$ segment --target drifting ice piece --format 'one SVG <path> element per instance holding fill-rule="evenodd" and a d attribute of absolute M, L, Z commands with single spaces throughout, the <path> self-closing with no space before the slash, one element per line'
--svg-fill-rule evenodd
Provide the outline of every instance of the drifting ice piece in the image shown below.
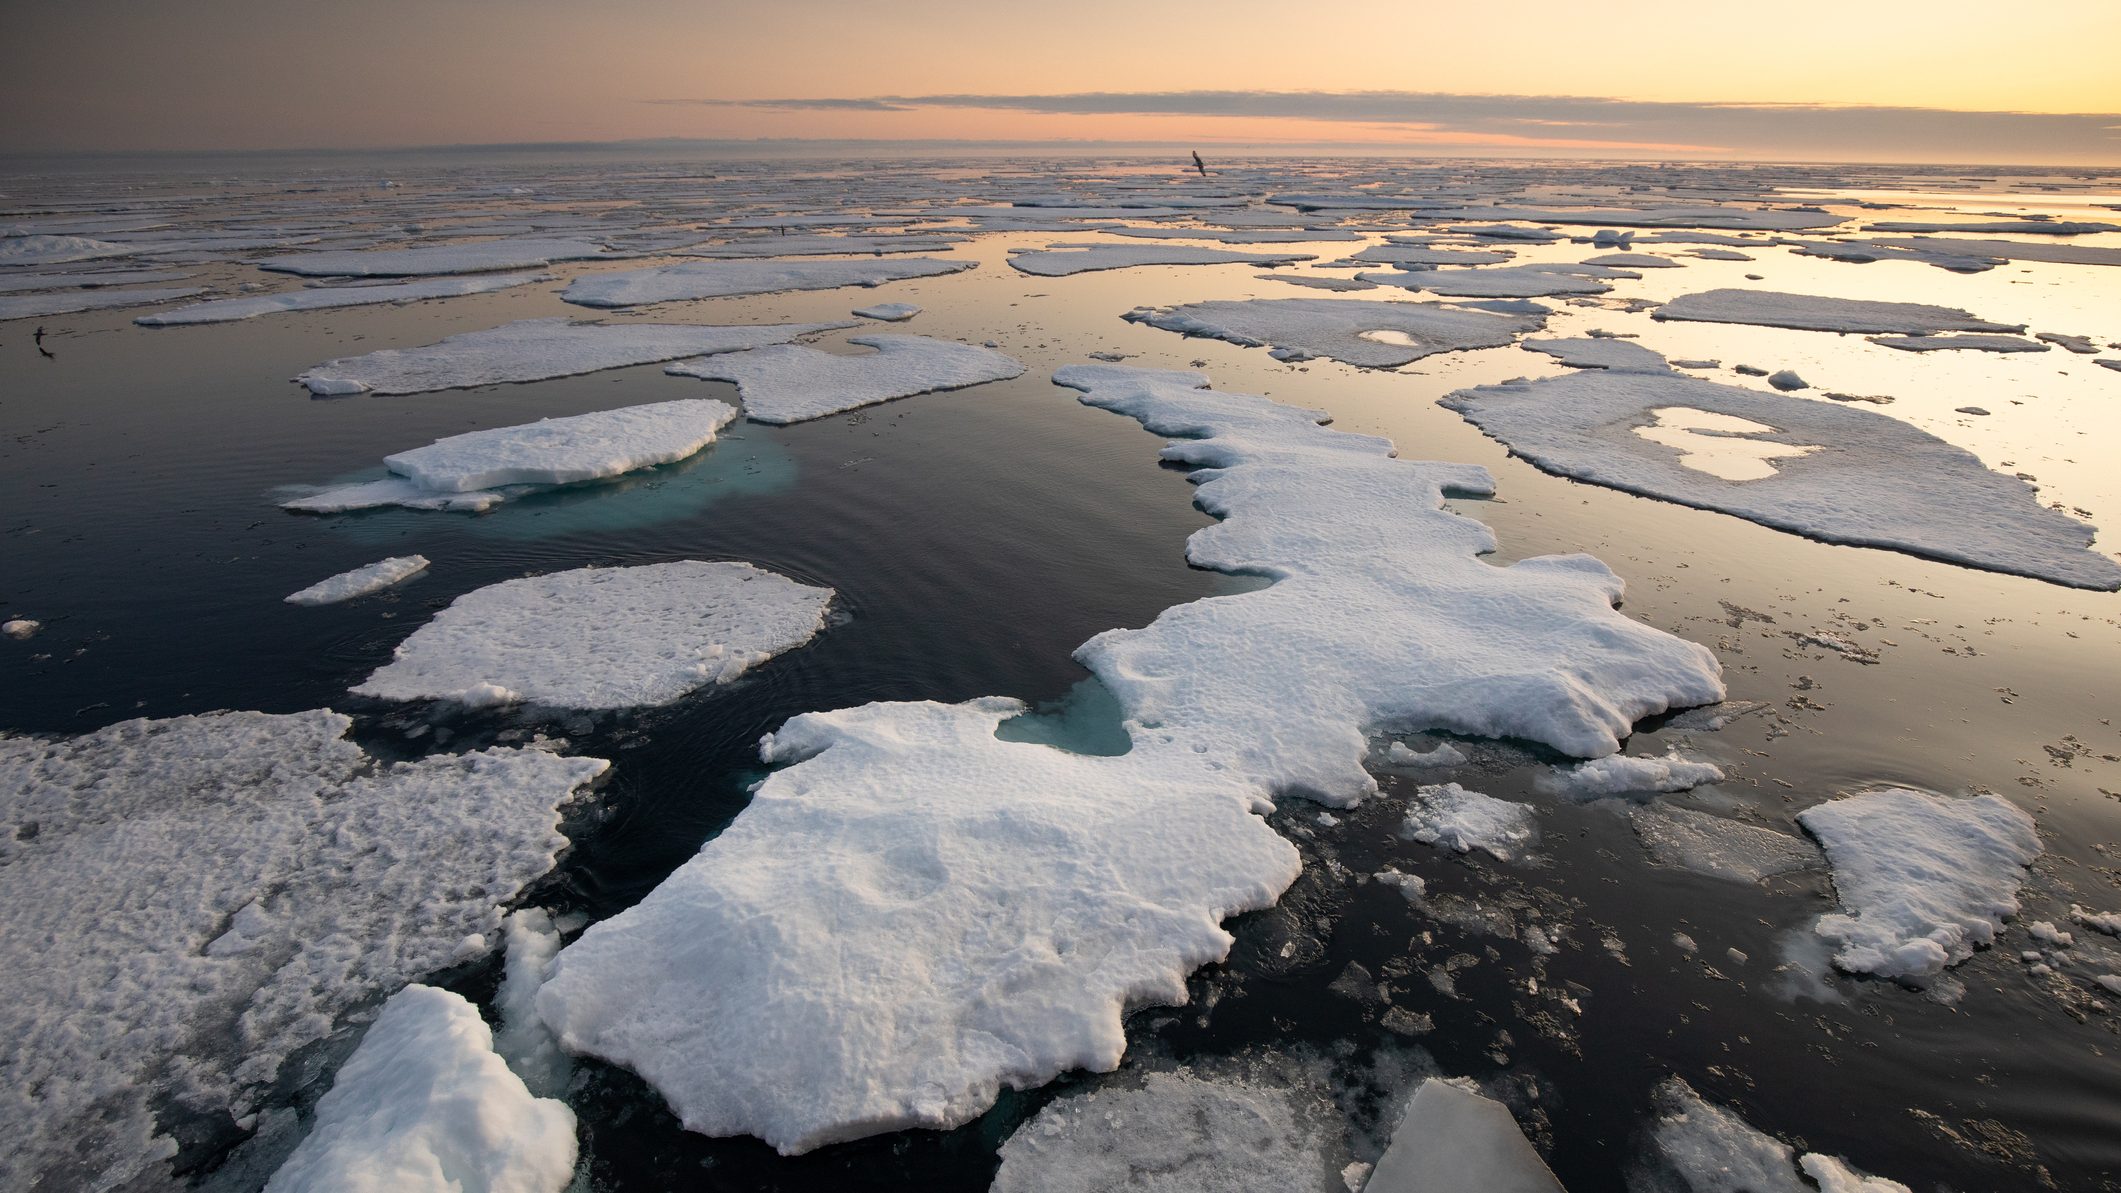
<path fill-rule="evenodd" d="M 514 238 L 462 244 L 430 245 L 407 249 L 315 252 L 278 257 L 258 262 L 259 269 L 308 276 L 394 277 L 459 274 L 540 267 L 557 261 L 584 260 L 618 255 L 597 244 L 579 240 L 547 238 Z"/>
<path fill-rule="evenodd" d="M 857 286 L 874 287 L 893 281 L 949 274 L 974 268 L 976 261 L 919 257 L 851 260 L 706 260 L 657 268 L 592 275 L 575 279 L 562 294 L 563 301 L 590 307 L 613 308 L 672 301 Z"/>
<path fill-rule="evenodd" d="M 877 349 L 872 353 L 845 356 L 790 344 L 671 364 L 666 373 L 737 383 L 749 419 L 768 424 L 789 424 L 910 396 L 1020 377 L 1025 367 L 1015 359 L 994 350 L 925 337 L 881 334 L 849 338 L 852 344 Z"/>
<path fill-rule="evenodd" d="M 247 319 L 266 314 L 397 303 L 491 292 L 553 279 L 548 274 L 507 274 L 488 277 L 446 278 L 385 285 L 348 285 L 211 301 L 134 318 L 135 323 L 144 326 L 168 326 L 216 323 Z"/>
<path fill-rule="evenodd" d="M 1859 300 L 1743 289 L 1721 289 L 1679 296 L 1653 312 L 1653 319 L 1726 323 L 1838 332 L 1920 334 L 1953 331 L 2022 333 L 2024 325 L 2007 325 L 1981 320 L 1962 310 L 1924 304 Z"/>
<path fill-rule="evenodd" d="M 1361 1193 L 1561 1193 L 1563 1188 L 1502 1104 L 1446 1079 L 1429 1078 L 1418 1088 L 1388 1146 Z"/>
<path fill-rule="evenodd" d="M 412 555 L 390 558 L 339 574 L 287 596 L 285 602 L 300 605 L 320 605 L 340 602 L 376 592 L 400 582 L 425 569 L 430 562 L 423 556 Z"/>
<path fill-rule="evenodd" d="M 1089 244 L 1081 245 L 1058 245 L 1049 250 L 1020 252 L 1010 258 L 1009 264 L 1022 273 L 1046 277 L 1067 276 L 1084 272 L 1159 265 L 1193 265 L 1238 264 L 1275 265 L 1316 259 L 1314 255 L 1302 254 L 1249 252 L 1181 245 L 1155 244 Z"/>
<path fill-rule="evenodd" d="M 1298 298 L 1203 302 L 1162 310 L 1136 309 L 1124 318 L 1184 335 L 1212 337 L 1243 346 L 1293 349 L 1363 367 L 1395 368 L 1436 353 L 1508 345 L 1522 333 L 1543 327 L 1543 315 L 1501 314 L 1430 303 Z"/>

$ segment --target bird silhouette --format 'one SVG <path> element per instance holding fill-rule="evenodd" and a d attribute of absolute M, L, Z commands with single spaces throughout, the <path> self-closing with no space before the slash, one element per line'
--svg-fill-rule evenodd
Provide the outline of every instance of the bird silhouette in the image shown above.
<path fill-rule="evenodd" d="M 1192 151 L 1192 160 L 1197 170 L 1202 177 L 1206 177 L 1207 173 L 1204 162 L 1197 151 Z"/>

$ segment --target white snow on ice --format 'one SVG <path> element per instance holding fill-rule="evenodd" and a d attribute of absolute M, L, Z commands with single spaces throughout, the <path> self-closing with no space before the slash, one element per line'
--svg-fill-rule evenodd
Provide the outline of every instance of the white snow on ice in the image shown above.
<path fill-rule="evenodd" d="M 847 342 L 876 350 L 856 355 L 831 353 L 796 345 L 768 347 L 673 364 L 665 370 L 672 374 L 737 383 L 747 418 L 772 425 L 794 423 L 901 398 L 1014 378 L 1024 373 L 1024 366 L 1013 358 L 990 349 L 920 336 L 878 334 L 852 337 Z"/>
<path fill-rule="evenodd" d="M 1528 806 L 1465 789 L 1457 783 L 1420 786 L 1414 795 L 1400 831 L 1404 838 L 1464 854 L 1478 848 L 1506 862 L 1534 838 L 1534 814 Z"/>
<path fill-rule="evenodd" d="M 1523 333 L 1543 326 L 1543 315 L 1493 313 L 1431 303 L 1293 298 L 1202 302 L 1161 310 L 1142 308 L 1126 314 L 1126 319 L 1188 336 L 1210 337 L 1249 347 L 1269 346 L 1332 359 L 1363 367 L 1394 368 L 1436 353 L 1508 345 Z M 1392 339 L 1379 338 L 1384 333 L 1399 333 Z"/>
<path fill-rule="evenodd" d="M 1661 756 L 1622 755 L 1616 754 L 1567 767 L 1551 767 L 1534 779 L 1535 788 L 1544 793 L 1585 800 L 1629 793 L 1684 791 L 1707 783 L 1721 782 L 1725 777 L 1721 769 L 1712 763 L 1686 758 L 1674 751 Z"/>
<path fill-rule="evenodd" d="M 583 568 L 507 581 L 466 593 L 399 645 L 392 660 L 352 690 L 357 694 L 395 700 L 444 699 L 473 705 L 521 701 L 566 708 L 599 709 L 667 704 L 705 686 L 731 682 L 753 667 L 807 642 L 823 629 L 833 590 L 803 584 L 744 563 L 683 560 L 635 567 Z"/>

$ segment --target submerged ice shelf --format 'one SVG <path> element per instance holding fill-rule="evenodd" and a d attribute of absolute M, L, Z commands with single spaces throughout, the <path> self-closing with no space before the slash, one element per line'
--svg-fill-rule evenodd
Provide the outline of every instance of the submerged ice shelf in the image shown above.
<path fill-rule="evenodd" d="M 126 722 L 71 739 L 0 738 L 0 898 L 10 910 L 0 937 L 0 1108 L 14 1135 L 0 1162 L 0 1185 L 33 1189 L 49 1174 L 62 1186 L 161 1184 L 177 1145 L 157 1123 L 171 1109 L 225 1119 L 246 1116 L 291 1054 L 329 1035 L 346 1014 L 421 977 L 482 956 L 495 942 L 504 905 L 550 868 L 567 841 L 556 830 L 561 808 L 609 764 L 535 749 L 496 748 L 401 763 L 382 762 L 345 738 L 352 721 L 332 711 L 281 715 L 243 711 Z"/>
<path fill-rule="evenodd" d="M 981 1114 L 1004 1086 L 1035 1086 L 1070 1068 L 1111 1069 L 1126 1048 L 1121 1014 L 1142 1002 L 1183 1002 L 1186 973 L 1227 953 L 1226 917 L 1271 904 L 1298 873 L 1298 855 L 1257 814 L 1288 794 L 1348 805 L 1373 791 L 1366 733 L 1384 727 L 1526 737 L 1583 757 L 1612 753 L 1638 717 L 1723 697 L 1718 665 L 1707 650 L 1620 615 L 1618 578 L 1588 556 L 1541 557 L 1498 568 L 1478 558 L 1495 547 L 1486 527 L 1442 508 L 1446 491 L 1490 492 L 1484 469 L 1397 460 L 1388 441 L 1326 429 L 1322 415 L 1252 396 L 1211 392 L 1200 374 L 1072 365 L 1054 379 L 1170 438 L 1165 458 L 1197 466 L 1198 504 L 1223 520 L 1192 537 L 1187 557 L 1201 567 L 1271 577 L 1271 587 L 1170 608 L 1146 629 L 1108 631 L 1077 653 L 1120 702 L 1131 750 L 1094 756 L 996 736 L 1019 701 L 881 704 L 796 717 L 762 742 L 761 757 L 779 765 L 732 825 L 635 907 L 595 926 L 562 952 L 537 1005 L 565 1046 L 638 1071 L 695 1131 L 757 1135 L 785 1152 L 912 1126 L 951 1127 Z"/>

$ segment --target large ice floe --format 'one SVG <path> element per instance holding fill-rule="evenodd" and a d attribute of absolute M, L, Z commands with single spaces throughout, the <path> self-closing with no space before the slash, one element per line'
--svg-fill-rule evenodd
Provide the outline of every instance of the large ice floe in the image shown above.
<path fill-rule="evenodd" d="M 199 287 L 115 289 L 85 289 L 66 291 L 0 295 L 0 321 L 41 317 L 148 305 L 196 296 L 205 291 Z"/>
<path fill-rule="evenodd" d="M 687 399 L 614 409 L 460 434 L 384 458 L 392 477 L 327 489 L 283 502 L 283 508 L 308 513 L 337 513 L 392 505 L 416 509 L 481 511 L 540 487 L 601 480 L 687 458 L 715 442 L 719 431 L 738 416 L 734 407 L 711 399 Z"/>
<path fill-rule="evenodd" d="M 1744 289 L 1720 289 L 1678 296 L 1652 313 L 1654 319 L 1740 324 L 1820 331 L 1917 335 L 1954 331 L 1987 332 L 2022 332 L 2026 327 L 1982 320 L 1963 310 L 1927 304 L 1862 300 Z"/>
<path fill-rule="evenodd" d="M 509 747 L 388 764 L 345 739 L 350 719 L 328 710 L 282 715 L 242 712 L 128 721 L 73 739 L 0 738 L 0 991 L 0 1113 L 10 1125 L 10 1146 L 0 1158 L 0 1184 L 10 1188 L 109 1188 L 161 1183 L 176 1146 L 157 1120 L 245 1117 L 291 1053 L 328 1036 L 346 1015 L 416 979 L 486 953 L 502 923 L 501 906 L 550 869 L 565 840 L 556 830 L 561 807 L 608 767 L 604 761 Z"/>
<path fill-rule="evenodd" d="M 944 252 L 967 238 L 961 235 L 923 235 L 890 234 L 837 236 L 827 235 L 760 236 L 684 249 L 678 255 L 720 259 L 749 259 L 795 256 Z"/>
<path fill-rule="evenodd" d="M 1012 255 L 1008 263 L 1019 272 L 1041 277 L 1060 277 L 1085 272 L 1148 266 L 1237 264 L 1276 265 L 1316 259 L 1308 254 L 1253 252 L 1170 244 L 1083 244 L 1054 246 L 1048 249 L 1023 251 Z"/>
<path fill-rule="evenodd" d="M 1545 471 L 1688 506 L 1718 511 L 1828 542 L 1884 548 L 1978 568 L 2093 589 L 2121 588 L 2121 564 L 2090 549 L 2095 528 L 2041 504 L 2026 482 L 1988 470 L 1973 454 L 1896 419 L 1848 406 L 1715 383 L 1665 371 L 1608 369 L 1455 391 L 1442 402 Z M 1743 450 L 1753 456 L 1746 468 L 1715 471 L 1719 454 Z"/>
<path fill-rule="evenodd" d="M 425 985 L 412 985 L 391 996 L 317 1105 L 315 1126 L 265 1187 L 273 1193 L 558 1193 L 573 1179 L 576 1154 L 575 1115 L 563 1102 L 534 1096 L 494 1051 L 492 1034 L 474 1006 L 459 995 Z"/>
<path fill-rule="evenodd" d="M 389 349 L 328 361 L 296 378 L 315 395 L 406 394 L 538 380 L 782 343 L 805 335 L 854 326 L 847 322 L 715 326 L 635 323 L 610 325 L 574 322 L 559 317 L 516 321 L 493 328 L 451 336 L 436 343 L 409 349 Z"/>
<path fill-rule="evenodd" d="M 1480 298 L 1523 298 L 1606 293 L 1611 287 L 1601 278 L 1615 276 L 1635 277 L 1639 275 L 1600 266 L 1535 264 L 1518 266 L 1359 273 L 1357 279 L 1412 290 L 1424 290 L 1441 296 Z"/>
<path fill-rule="evenodd" d="M 2002 920 L 2018 913 L 2017 891 L 2042 848 L 2031 817 L 1996 794 L 1958 800 L 1894 787 L 1829 801 L 1801 812 L 1799 821 L 1825 851 L 1843 912 L 1820 917 L 1816 932 L 1837 947 L 1833 963 L 1844 971 L 1921 982 L 1971 957 L 1976 946 L 1990 944 Z"/>
<path fill-rule="evenodd" d="M 1437 353 L 1508 345 L 1521 335 L 1544 325 L 1543 315 L 1489 312 L 1431 303 L 1295 298 L 1200 302 L 1166 309 L 1139 308 L 1123 316 L 1128 320 L 1189 336 L 1214 338 L 1249 347 L 1265 346 L 1306 356 L 1323 356 L 1361 367 L 1394 368 Z"/>
<path fill-rule="evenodd" d="M 370 594 L 399 583 L 425 569 L 430 564 L 425 556 L 414 555 L 389 558 L 333 576 L 291 594 L 284 599 L 288 603 L 311 606 L 336 603 Z"/>
<path fill-rule="evenodd" d="M 216 323 L 247 319 L 267 314 L 398 303 L 485 293 L 550 280 L 551 275 L 521 273 L 474 277 L 448 277 L 386 285 L 349 285 L 302 289 L 282 293 L 215 300 L 135 318 L 134 322 L 144 326 L 168 326 Z"/>
<path fill-rule="evenodd" d="M 1106 1087 L 1052 1102 L 1005 1140 L 991 1193 L 1342 1193 L 1339 1135 L 1344 1129 L 1295 1091 L 1238 1080 L 1213 1080 L 1186 1073 L 1149 1073 L 1135 1086 Z"/>
<path fill-rule="evenodd" d="M 1909 1193 L 1907 1185 L 1862 1173 L 1840 1158 L 1817 1152 L 1798 1153 L 1794 1148 L 1754 1128 L 1730 1110 L 1708 1102 L 1676 1076 L 1657 1087 L 1652 1098 L 1658 1115 L 1649 1131 L 1652 1171 L 1663 1179 L 1650 1187 L 1674 1189 L 1674 1193 Z"/>
<path fill-rule="evenodd" d="M 737 383 L 747 418 L 769 424 L 794 423 L 901 398 L 1014 378 L 1025 372 L 1021 362 L 995 350 L 919 336 L 881 334 L 851 337 L 848 342 L 875 351 L 858 355 L 836 354 L 797 345 L 773 346 L 669 365 L 667 373 Z"/>
<path fill-rule="evenodd" d="M 272 258 L 257 262 L 260 269 L 306 276 L 395 277 L 459 274 L 535 268 L 556 262 L 584 260 L 615 256 L 605 246 L 582 240 L 555 238 L 512 238 L 470 243 L 430 245 L 401 249 L 311 252 Z"/>
<path fill-rule="evenodd" d="M 565 708 L 602 709 L 666 704 L 707 685 L 731 682 L 756 665 L 804 644 L 822 630 L 834 590 L 806 585 L 744 563 L 683 560 L 635 567 L 583 568 L 502 582 L 464 594 L 398 646 L 393 660 L 353 689 L 354 693 L 394 700 L 443 699 L 476 706 L 520 701 Z"/>
<path fill-rule="evenodd" d="M 856 286 L 875 287 L 894 281 L 943 275 L 975 268 L 974 260 L 916 257 L 843 260 L 706 260 L 647 269 L 597 274 L 576 278 L 561 295 L 566 302 L 590 307 L 617 308 L 662 302 Z"/>
<path fill-rule="evenodd" d="M 1117 700 L 1131 749 L 1110 757 L 996 736 L 1020 701 L 882 704 L 796 717 L 762 742 L 762 758 L 779 765 L 731 826 L 634 908 L 594 926 L 562 953 L 538 1006 L 565 1046 L 636 1070 L 663 1094 L 690 1130 L 759 1136 L 785 1152 L 912 1126 L 948 1127 L 978 1116 L 1004 1086 L 1031 1087 L 1071 1068 L 1112 1069 L 1126 1048 L 1121 1015 L 1136 1004 L 1184 1001 L 1186 973 L 1227 953 L 1226 917 L 1271 904 L 1299 872 L 1298 854 L 1255 814 L 1289 793 L 1345 806 L 1376 790 L 1364 763 L 1370 730 L 1397 728 L 1525 737 L 1583 757 L 1612 753 L 1638 717 L 1722 698 L 1718 666 L 1708 651 L 1619 614 L 1620 580 L 1588 556 L 1541 557 L 1498 568 L 1478 558 L 1496 545 L 1486 526 L 1443 509 L 1445 492 L 1489 493 L 1493 482 L 1479 467 L 1395 460 L 1389 441 L 1325 429 L 1321 413 L 1208 389 L 1201 374 L 1071 365 L 1054 380 L 1166 437 L 1165 458 L 1196 466 L 1197 503 L 1224 520 L 1192 536 L 1187 557 L 1201 567 L 1270 577 L 1271 587 L 1173 607 L 1144 629 L 1108 631 L 1076 653 Z"/>

